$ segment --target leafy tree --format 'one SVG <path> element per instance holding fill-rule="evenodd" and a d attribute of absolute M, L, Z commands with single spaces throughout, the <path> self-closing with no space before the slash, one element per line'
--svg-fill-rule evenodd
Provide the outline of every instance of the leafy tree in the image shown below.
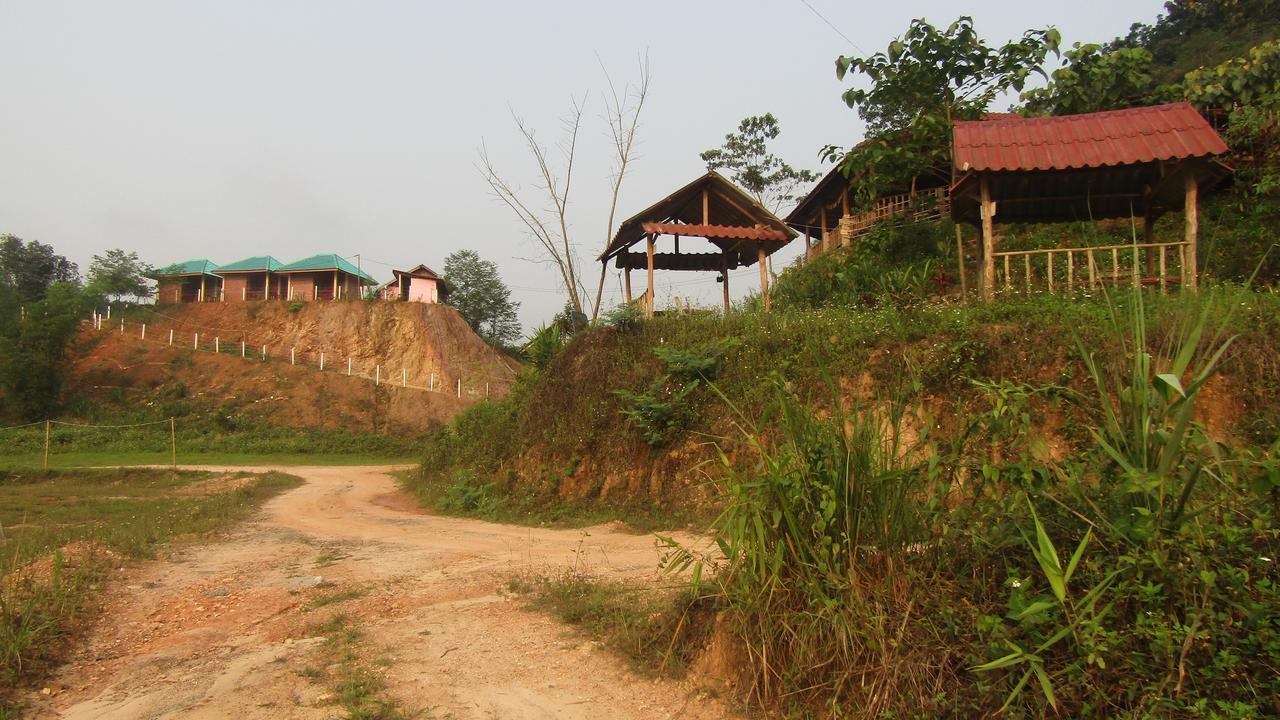
<path fill-rule="evenodd" d="M 1154 60 L 1153 75 L 1157 83 L 1176 83 L 1188 72 L 1199 67 L 1215 65 L 1229 58 L 1239 56 L 1258 43 L 1275 37 L 1280 30 L 1280 3 L 1275 0 L 1172 0 L 1164 4 L 1165 12 L 1153 24 L 1135 23 L 1126 37 L 1118 38 L 1111 43 L 1111 49 L 1123 47 L 1141 47 L 1151 52 Z"/>
<path fill-rule="evenodd" d="M 519 303 L 510 299 L 510 291 L 499 276 L 496 264 L 491 261 L 481 259 L 477 253 L 471 250 L 458 250 L 446 257 L 444 264 L 444 276 L 452 287 L 447 299 L 448 304 L 456 307 L 475 332 L 491 343 L 502 346 L 510 346 L 522 336 L 517 314 Z"/>
<path fill-rule="evenodd" d="M 748 117 L 740 122 L 737 132 L 727 134 L 722 148 L 706 150 L 699 155 L 709 170 L 727 170 L 733 181 L 756 198 L 760 204 L 775 213 L 784 205 L 796 198 L 796 189 L 819 178 L 813 171 L 794 168 L 768 150 L 768 143 L 778 137 L 781 131 L 780 124 L 773 114 L 767 114 Z"/>
<path fill-rule="evenodd" d="M 26 241 L 11 235 L 2 235 L 0 239 L 0 284 L 7 285 L 13 289 L 18 300 L 22 302 L 38 301 L 44 297 L 52 284 L 62 282 L 76 282 L 79 278 L 78 267 L 63 256 L 56 254 L 51 246 L 34 241 Z"/>
<path fill-rule="evenodd" d="M 136 252 L 127 253 L 119 248 L 106 251 L 105 255 L 94 255 L 88 271 L 88 285 L 93 291 L 107 296 L 143 298 L 150 297 L 151 291 L 145 277 L 153 270 L 150 265 L 141 261 Z"/>
<path fill-rule="evenodd" d="M 1140 47 L 1124 47 L 1108 49 L 1096 44 L 1077 45 L 1064 53 L 1065 62 L 1063 67 L 1053 72 L 1047 87 L 1028 90 L 1021 95 L 1026 112 L 1038 115 L 1058 115 L 1084 113 L 1124 108 L 1141 104 L 1154 88 L 1152 73 L 1153 57 L 1149 51 Z"/>
<path fill-rule="evenodd" d="M 68 366 L 68 354 L 82 318 L 90 304 L 89 296 L 75 282 L 54 282 L 46 288 L 43 298 L 33 301 L 24 301 L 12 287 L 0 287 L 0 392 L 11 413 L 29 420 L 38 420 L 52 415 L 57 409 Z M 24 312 L 19 310 L 19 304 L 24 305 Z"/>
<path fill-rule="evenodd" d="M 926 172 L 945 172 L 949 166 L 950 128 L 954 120 L 980 118 L 998 95 L 1011 89 L 1021 91 L 1032 74 L 1046 75 L 1041 66 L 1050 52 L 1057 54 L 1061 34 L 1053 28 L 1027 31 L 1020 39 L 994 49 L 978 36 L 971 17 L 961 17 L 942 31 L 922 19 L 913 20 L 904 36 L 891 42 L 886 51 L 866 57 L 842 56 L 836 60 L 837 77 L 842 80 L 851 72 L 870 79 L 870 88 L 851 88 L 843 94 L 844 101 L 868 123 L 868 140 L 847 153 L 833 146 L 825 150 L 829 159 L 838 159 L 863 202 Z"/>

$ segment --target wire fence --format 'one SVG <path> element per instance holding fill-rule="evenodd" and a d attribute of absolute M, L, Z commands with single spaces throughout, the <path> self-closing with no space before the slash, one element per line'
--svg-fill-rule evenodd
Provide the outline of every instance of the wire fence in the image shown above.
<path fill-rule="evenodd" d="M 162 420 L 123 424 L 101 424 L 79 423 L 50 419 L 17 425 L 0 427 L 0 432 L 21 430 L 43 426 L 43 440 L 40 453 L 42 470 L 48 471 L 51 451 L 55 444 L 63 444 L 67 437 L 59 437 L 55 443 L 55 427 L 70 428 L 72 432 L 84 430 L 105 430 L 118 431 L 127 429 L 160 426 L 164 425 L 168 426 L 168 446 L 170 463 L 176 470 L 177 464 L 177 422 L 175 417 Z M 22 438 L 9 437 L 5 445 L 10 449 L 22 450 Z"/>
<path fill-rule="evenodd" d="M 357 362 L 356 356 L 350 353 L 309 350 L 300 351 L 295 347 L 271 347 L 266 344 L 250 343 L 245 331 L 232 328 L 212 328 L 214 333 L 201 333 L 202 326 L 193 326 L 193 330 L 150 327 L 144 322 L 130 322 L 123 318 L 111 319 L 109 306 L 106 313 L 93 312 L 88 321 L 91 327 L 100 332 L 115 332 L 127 338 L 153 345 L 189 349 L 193 351 L 236 356 L 246 360 L 262 362 L 287 362 L 292 366 L 339 374 L 355 379 L 373 382 L 375 386 L 452 395 L 456 398 L 474 400 L 488 398 L 495 388 L 504 388 L 510 382 L 509 378 L 496 379 L 486 373 L 479 378 L 448 377 L 442 370 L 433 369 L 411 373 L 407 367 L 394 368 L 375 363 L 370 368 L 367 361 Z M 234 339 L 224 342 L 220 331 L 230 330 Z M 157 316 L 180 322 L 182 320 L 156 312 Z"/>

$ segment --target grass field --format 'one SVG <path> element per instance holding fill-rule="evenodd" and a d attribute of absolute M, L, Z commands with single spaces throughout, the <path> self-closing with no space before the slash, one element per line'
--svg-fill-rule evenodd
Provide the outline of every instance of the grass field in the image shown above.
<path fill-rule="evenodd" d="M 151 556 L 172 543 L 201 537 L 246 517 L 270 497 L 302 483 L 299 478 L 281 473 L 215 473 L 133 468 L 64 471 L 0 471 L 0 719 L 15 716 L 19 709 L 10 705 L 17 690 L 36 681 L 57 664 L 70 641 L 91 622 L 95 611 L 94 593 L 110 568 L 126 559 Z"/>
<path fill-rule="evenodd" d="M 221 452 L 180 453 L 177 458 L 179 465 L 297 466 L 339 466 L 413 464 L 420 462 L 420 457 L 385 455 L 368 453 L 336 454 L 283 453 L 277 454 Z M 81 451 L 50 455 L 49 466 L 51 470 L 116 466 L 168 466 L 172 458 L 170 453 L 150 452 Z M 14 455 L 0 455 L 0 471 L 33 470 L 42 468 L 43 454 L 30 452 Z"/>

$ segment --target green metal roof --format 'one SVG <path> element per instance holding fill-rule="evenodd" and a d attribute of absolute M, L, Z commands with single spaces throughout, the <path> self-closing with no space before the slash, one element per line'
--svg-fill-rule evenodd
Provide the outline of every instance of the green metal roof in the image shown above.
<path fill-rule="evenodd" d="M 227 272 L 238 272 L 275 271 L 285 265 L 271 256 L 256 256 L 218 267 L 216 271 L 220 273 Z"/>
<path fill-rule="evenodd" d="M 276 270 L 280 272 L 339 270 L 359 277 L 370 284 L 376 284 L 375 280 L 352 264 L 336 254 L 320 254 L 284 265 Z"/>
<path fill-rule="evenodd" d="M 153 270 L 152 275 L 157 276 L 206 275 L 217 277 L 214 272 L 217 268 L 216 264 L 206 259 L 196 259 L 177 263 Z"/>

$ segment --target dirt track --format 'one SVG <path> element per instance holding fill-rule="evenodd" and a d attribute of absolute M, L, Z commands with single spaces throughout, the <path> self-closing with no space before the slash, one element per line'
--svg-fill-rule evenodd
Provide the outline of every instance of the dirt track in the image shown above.
<path fill-rule="evenodd" d="M 575 530 L 534 529 L 420 514 L 398 492 L 387 468 L 284 468 L 307 483 L 270 501 L 258 519 L 240 526 L 222 541 L 185 550 L 175 556 L 131 569 L 111 591 L 107 611 L 83 649 L 50 685 L 51 694 L 34 696 L 34 718 L 338 718 L 344 713 L 330 701 L 330 688 L 306 678 L 305 669 L 323 662 L 317 626 L 337 611 L 345 612 L 366 636 L 365 644 L 394 658 L 385 671 L 391 696 L 426 718 L 720 718 L 729 714 L 721 704 L 680 683 L 649 681 L 628 671 L 622 661 L 549 618 L 529 612 L 501 592 L 508 577 L 523 570 L 554 570 L 576 565 L 604 577 L 653 578 L 657 555 L 652 536 L 621 533 L 604 527 Z M 339 605 L 309 609 L 314 598 L 350 590 L 364 593 Z M 323 587 L 304 587 L 313 576 L 323 576 Z"/>

